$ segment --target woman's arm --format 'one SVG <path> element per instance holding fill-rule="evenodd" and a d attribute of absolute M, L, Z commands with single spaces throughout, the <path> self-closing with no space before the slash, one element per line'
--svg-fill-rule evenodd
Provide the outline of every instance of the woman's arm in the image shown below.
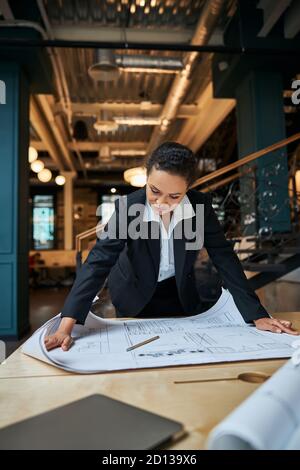
<path fill-rule="evenodd" d="M 89 254 L 85 262 L 78 271 L 75 281 L 62 309 L 62 321 L 56 333 L 50 336 L 45 338 L 45 345 L 47 349 L 59 346 L 66 350 L 70 347 L 72 342 L 71 333 L 75 323 L 84 324 L 86 318 L 90 309 L 92 302 L 96 295 L 102 287 L 110 271 L 118 259 L 120 253 L 125 246 L 126 240 L 119 238 L 119 225 L 120 221 L 119 206 L 119 199 L 115 204 L 115 211 L 103 230 Z M 126 214 L 121 214 L 122 218 Z"/>
<path fill-rule="evenodd" d="M 254 322 L 257 328 L 277 332 L 285 332 L 297 334 L 291 327 L 291 323 L 279 320 L 272 319 L 264 308 L 255 292 L 250 286 L 239 259 L 234 251 L 231 243 L 226 238 L 211 203 L 212 195 L 206 194 L 205 214 L 204 223 L 204 245 L 213 263 L 220 274 L 225 286 L 231 293 L 238 308 L 246 322 Z"/>

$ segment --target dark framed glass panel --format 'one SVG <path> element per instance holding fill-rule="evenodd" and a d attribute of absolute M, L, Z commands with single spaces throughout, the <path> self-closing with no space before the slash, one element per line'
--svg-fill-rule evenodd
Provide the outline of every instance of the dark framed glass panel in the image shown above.
<path fill-rule="evenodd" d="M 34 195 L 32 203 L 33 211 L 33 250 L 49 250 L 54 249 L 55 236 L 54 235 L 55 228 L 54 219 L 54 195 Z"/>

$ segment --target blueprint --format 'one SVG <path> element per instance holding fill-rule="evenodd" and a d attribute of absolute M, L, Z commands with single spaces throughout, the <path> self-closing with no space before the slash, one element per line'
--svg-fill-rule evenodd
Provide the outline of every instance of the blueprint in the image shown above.
<path fill-rule="evenodd" d="M 299 400 L 300 384 L 300 365 L 295 366 L 291 359 L 226 418 L 210 434 L 208 442 L 208 448 L 213 450 L 228 449 L 240 450 L 245 449 L 263 450 L 300 449 L 300 404 Z"/>
<path fill-rule="evenodd" d="M 197 315 L 188 317 L 172 318 L 122 320 L 116 319 L 104 319 L 89 313 L 84 326 L 75 324 L 72 335 L 75 341 L 69 351 L 63 351 L 60 347 L 48 352 L 43 344 L 45 336 L 55 332 L 61 320 L 59 314 L 49 321 L 29 338 L 23 346 L 22 351 L 27 354 L 61 368 L 78 373 L 92 373 L 119 370 L 160 367 L 193 364 L 201 364 L 270 358 L 287 358 L 291 356 L 293 351 L 291 344 L 294 339 L 291 335 L 259 331 L 254 327 L 245 323 L 228 290 L 223 289 L 222 294 L 216 304 L 208 310 Z M 158 335 L 159 339 L 130 351 L 126 348 Z"/>

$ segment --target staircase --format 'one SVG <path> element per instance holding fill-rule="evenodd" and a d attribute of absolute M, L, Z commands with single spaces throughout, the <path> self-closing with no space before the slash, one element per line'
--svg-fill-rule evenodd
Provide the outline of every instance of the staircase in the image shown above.
<path fill-rule="evenodd" d="M 253 187 L 255 187 L 257 160 L 264 157 L 275 150 L 285 147 L 291 143 L 300 140 L 300 134 L 296 134 L 291 137 L 241 159 L 197 180 L 193 187 L 203 192 L 209 192 L 213 194 L 214 207 L 228 239 L 232 242 L 234 250 L 237 254 L 245 271 L 256 273 L 248 281 L 254 290 L 261 288 L 300 267 L 300 225 L 299 221 L 300 205 L 300 187 L 297 188 L 296 180 L 297 164 L 297 151 L 292 153 L 289 157 L 289 177 L 288 200 L 284 202 L 289 206 L 291 215 L 291 230 L 282 232 L 269 230 L 267 226 L 253 229 L 253 223 L 261 218 L 259 202 L 256 207 L 256 213 L 244 216 L 244 224 L 241 223 L 240 190 L 240 178 L 253 179 Z M 204 268 L 198 265 L 198 270 L 214 271 L 210 261 L 206 259 Z M 252 233 L 248 235 L 247 218 L 250 225 L 252 222 Z M 249 195 L 249 199 L 257 196 L 254 189 L 253 194 Z M 266 185 L 267 180 L 259 182 Z M 198 276 L 200 279 L 202 273 L 198 272 Z M 268 171 L 273 171 L 269 166 Z"/>

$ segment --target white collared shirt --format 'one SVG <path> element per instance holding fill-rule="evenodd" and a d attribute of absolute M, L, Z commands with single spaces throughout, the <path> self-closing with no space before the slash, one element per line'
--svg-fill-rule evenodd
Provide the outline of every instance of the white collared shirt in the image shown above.
<path fill-rule="evenodd" d="M 187 195 L 185 195 L 177 206 L 175 207 L 167 230 L 160 216 L 152 209 L 151 205 L 147 199 L 143 217 L 143 221 L 149 222 L 150 221 L 157 221 L 160 225 L 160 262 L 158 280 L 159 282 L 175 275 L 174 249 L 173 244 L 173 230 L 177 223 L 185 219 L 193 217 L 195 214 L 193 207 Z"/>

